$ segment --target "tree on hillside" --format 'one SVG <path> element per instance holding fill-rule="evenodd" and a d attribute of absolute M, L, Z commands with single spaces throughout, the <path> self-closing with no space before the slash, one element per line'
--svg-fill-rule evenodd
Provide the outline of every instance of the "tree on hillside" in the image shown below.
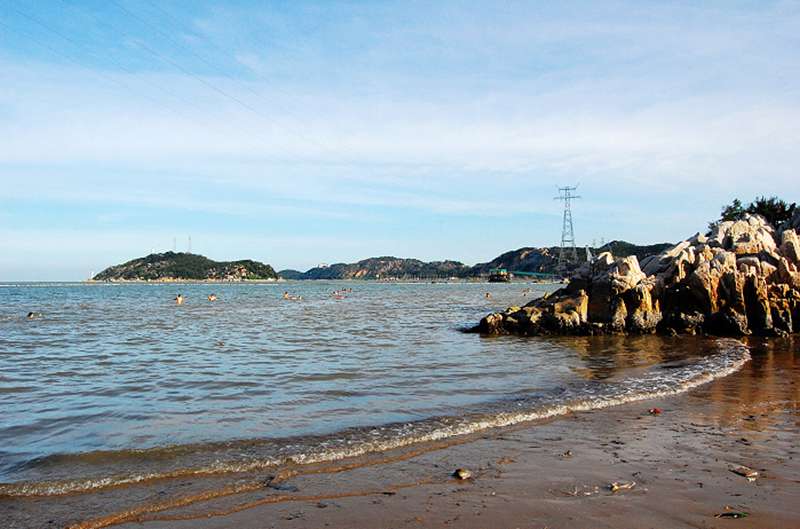
<path fill-rule="evenodd" d="M 743 206 L 740 200 L 738 198 L 733 200 L 731 204 L 723 207 L 720 217 L 719 221 L 732 221 L 739 220 L 745 216 L 746 210 Z"/>
<path fill-rule="evenodd" d="M 724 206 L 721 211 L 720 219 L 709 224 L 709 229 L 713 229 L 720 222 L 741 220 L 747 214 L 758 214 L 764 217 L 772 226 L 777 226 L 786 221 L 791 219 L 797 209 L 796 203 L 790 204 L 783 200 L 773 196 L 769 198 L 763 196 L 757 198 L 745 207 L 739 199 L 734 199 L 731 204 Z"/>

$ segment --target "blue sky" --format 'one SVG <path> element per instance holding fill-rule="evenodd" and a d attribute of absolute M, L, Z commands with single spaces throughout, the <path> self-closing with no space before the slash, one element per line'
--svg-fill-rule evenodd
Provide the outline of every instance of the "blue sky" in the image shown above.
<path fill-rule="evenodd" d="M 645 243 L 678 240 L 702 228 L 731 198 L 775 194 L 798 200 L 800 155 L 800 2 L 410 2 L 229 2 L 133 0 L 0 0 L 0 280 L 82 279 L 104 267 L 157 250 L 185 249 L 190 235 L 193 251 L 218 259 L 255 258 L 282 268 L 299 268 L 378 255 L 460 260 L 472 264 L 520 246 L 557 244 L 562 226 L 556 186 L 579 183 L 582 199 L 573 207 L 577 243 L 616 239 Z"/>

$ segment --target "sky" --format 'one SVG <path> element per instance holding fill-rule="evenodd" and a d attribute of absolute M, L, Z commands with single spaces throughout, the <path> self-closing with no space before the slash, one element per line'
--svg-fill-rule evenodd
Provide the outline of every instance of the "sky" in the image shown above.
<path fill-rule="evenodd" d="M 777 195 L 792 201 L 800 198 L 800 1 L 618 2 L 322 1 L 0 0 L 0 280 L 81 280 L 111 265 L 157 251 L 190 250 L 220 260 L 251 258 L 294 270 L 382 255 L 478 263 L 518 247 L 558 245 L 561 236 L 562 204 L 554 199 L 558 186 L 577 185 L 580 198 L 573 203 L 575 237 L 579 246 L 622 238 L 636 243 L 675 242 L 703 229 L 731 199 Z"/>

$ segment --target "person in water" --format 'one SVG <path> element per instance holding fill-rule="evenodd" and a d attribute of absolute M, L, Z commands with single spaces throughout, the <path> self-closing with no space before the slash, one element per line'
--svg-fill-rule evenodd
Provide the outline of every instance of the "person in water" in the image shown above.
<path fill-rule="evenodd" d="M 297 301 L 303 300 L 302 296 L 297 296 L 291 295 L 287 292 L 284 292 L 283 296 L 282 296 L 284 300 Z"/>
<path fill-rule="evenodd" d="M 213 302 L 217 300 L 217 295 L 214 293 L 208 295 L 208 301 Z"/>
<path fill-rule="evenodd" d="M 29 312 L 27 315 L 27 319 L 36 319 L 41 317 L 41 313 L 37 312 Z"/>
<path fill-rule="evenodd" d="M 184 298 L 182 294 L 177 294 L 175 301 L 176 305 L 182 305 L 184 302 Z"/>
<path fill-rule="evenodd" d="M 491 299 L 491 293 L 487 292 L 485 294 L 485 298 L 487 299 Z"/>

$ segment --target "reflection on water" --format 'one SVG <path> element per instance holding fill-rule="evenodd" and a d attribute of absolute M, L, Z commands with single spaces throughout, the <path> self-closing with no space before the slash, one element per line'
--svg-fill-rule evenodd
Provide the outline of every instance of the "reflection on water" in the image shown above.
<path fill-rule="evenodd" d="M 599 380 L 610 379 L 622 372 L 629 376 L 633 370 L 663 363 L 662 368 L 667 369 L 677 367 L 709 353 L 713 347 L 713 343 L 703 338 L 693 336 L 679 337 L 663 337 L 652 335 L 644 336 L 596 336 L 559 338 L 554 341 L 575 351 L 582 362 L 572 370 L 586 380 Z"/>
<path fill-rule="evenodd" d="M 718 380 L 691 395 L 713 409 L 711 415 L 719 425 L 732 428 L 737 427 L 756 432 L 768 433 L 783 422 L 785 413 L 792 415 L 800 427 L 800 337 L 795 335 L 790 337 L 765 339 L 759 338 L 751 338 L 745 341 L 751 349 L 752 360 L 735 376 Z"/>

